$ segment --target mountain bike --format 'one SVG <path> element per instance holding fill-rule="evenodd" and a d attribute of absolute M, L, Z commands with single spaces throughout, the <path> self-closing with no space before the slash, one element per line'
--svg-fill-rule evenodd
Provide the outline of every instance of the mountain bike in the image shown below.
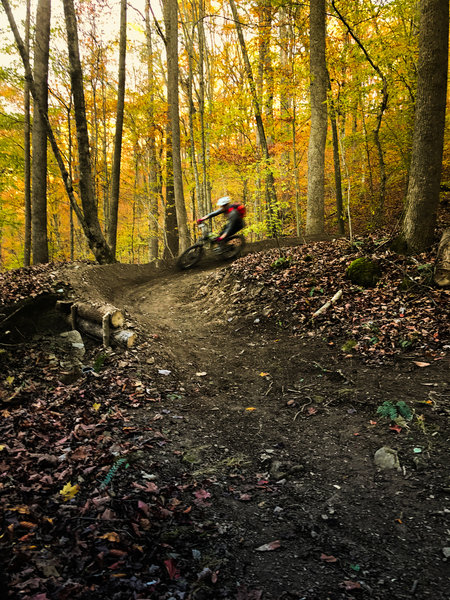
<path fill-rule="evenodd" d="M 208 227 L 205 223 L 198 224 L 201 234 L 195 243 L 184 251 L 178 258 L 176 263 L 178 268 L 185 270 L 197 265 L 204 255 L 206 250 L 211 250 L 216 257 L 221 260 L 231 260 L 240 256 L 245 245 L 245 239 L 243 235 L 234 235 L 229 238 L 222 245 L 217 239 L 218 235 L 209 232 Z"/>

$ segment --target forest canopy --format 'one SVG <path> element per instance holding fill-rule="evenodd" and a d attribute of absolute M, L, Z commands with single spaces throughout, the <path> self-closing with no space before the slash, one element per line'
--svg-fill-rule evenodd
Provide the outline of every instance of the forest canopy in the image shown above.
<path fill-rule="evenodd" d="M 173 255 L 195 235 L 195 219 L 213 209 L 217 198 L 226 194 L 247 205 L 246 234 L 252 241 L 276 234 L 299 236 L 307 232 L 309 203 L 323 201 L 323 232 L 351 235 L 379 227 L 398 228 L 404 215 L 410 172 L 418 91 L 420 8 L 445 9 L 443 0 L 379 0 L 323 1 L 325 44 L 321 71 L 314 71 L 317 43 L 310 11 L 310 3 L 273 0 L 240 1 L 167 0 L 162 4 L 140 0 L 83 0 L 2 2 L 9 5 L 30 58 L 30 69 L 37 78 L 39 36 L 43 19 L 37 19 L 37 10 L 49 10 L 48 75 L 41 80 L 48 89 L 48 120 L 68 175 L 66 184 L 49 143 L 42 196 L 45 206 L 44 226 L 32 212 L 38 188 L 27 176 L 27 143 L 40 110 L 26 83 L 24 67 L 6 19 L 2 15 L 0 86 L 0 269 L 9 269 L 36 262 L 35 244 L 46 244 L 49 260 L 92 259 L 92 251 L 97 259 L 139 263 Z M 320 84 L 324 92 L 326 134 L 323 159 L 323 198 L 312 197 L 308 182 L 311 177 L 311 136 L 315 126 L 313 88 Z M 450 178 L 450 137 L 447 110 L 442 159 L 441 203 L 447 201 Z M 89 150 L 89 165 L 81 161 L 80 115 L 74 85 L 82 86 Z M 81 80 L 74 84 L 74 59 L 68 54 L 68 43 L 79 50 Z M 91 189 L 89 209 L 83 187 L 88 170 Z M 75 16 L 76 41 L 67 21 L 71 6 Z M 448 24 L 440 35 L 448 57 Z M 112 253 L 96 253 L 104 238 Z M 33 237 L 45 226 L 45 242 Z M 69 202 L 68 189 L 73 187 L 73 200 Z M 33 143 L 29 156 L 38 155 Z"/>

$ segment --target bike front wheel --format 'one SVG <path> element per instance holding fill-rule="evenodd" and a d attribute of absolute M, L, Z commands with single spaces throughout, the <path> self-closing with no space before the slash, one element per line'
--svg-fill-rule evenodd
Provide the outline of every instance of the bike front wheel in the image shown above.
<path fill-rule="evenodd" d="M 177 267 L 183 270 L 189 269 L 194 266 L 199 262 L 202 257 L 204 251 L 203 246 L 199 245 L 193 245 L 185 250 L 179 257 L 177 260 Z"/>
<path fill-rule="evenodd" d="M 231 237 L 227 240 L 221 253 L 221 257 L 225 260 L 231 260 L 240 256 L 245 246 L 245 240 L 244 236 L 240 235 L 236 235 Z"/>

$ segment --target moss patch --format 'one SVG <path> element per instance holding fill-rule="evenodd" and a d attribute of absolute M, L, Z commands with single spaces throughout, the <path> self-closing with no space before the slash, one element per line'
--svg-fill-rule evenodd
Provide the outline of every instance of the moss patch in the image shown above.
<path fill-rule="evenodd" d="M 361 257 L 351 262 L 346 271 L 346 276 L 354 283 L 363 287 L 374 287 L 378 282 L 381 276 L 381 271 L 378 263 L 366 257 Z"/>

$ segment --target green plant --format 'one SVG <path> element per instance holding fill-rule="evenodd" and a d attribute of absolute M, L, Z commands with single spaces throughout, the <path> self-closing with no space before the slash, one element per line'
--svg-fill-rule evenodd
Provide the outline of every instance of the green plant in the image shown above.
<path fill-rule="evenodd" d="M 106 354 L 102 354 L 104 353 L 100 354 L 96 357 L 93 367 L 93 369 L 96 373 L 99 372 L 103 365 L 107 357 Z"/>
<path fill-rule="evenodd" d="M 412 410 L 408 407 L 404 401 L 399 401 L 395 404 L 389 401 L 384 401 L 383 404 L 378 407 L 376 412 L 382 416 L 388 418 L 392 421 L 395 421 L 400 418 L 409 421 L 412 419 L 413 414 Z"/>
<path fill-rule="evenodd" d="M 289 267 L 291 263 L 291 257 L 281 256 L 278 258 L 270 265 L 272 269 L 281 269 Z"/>

